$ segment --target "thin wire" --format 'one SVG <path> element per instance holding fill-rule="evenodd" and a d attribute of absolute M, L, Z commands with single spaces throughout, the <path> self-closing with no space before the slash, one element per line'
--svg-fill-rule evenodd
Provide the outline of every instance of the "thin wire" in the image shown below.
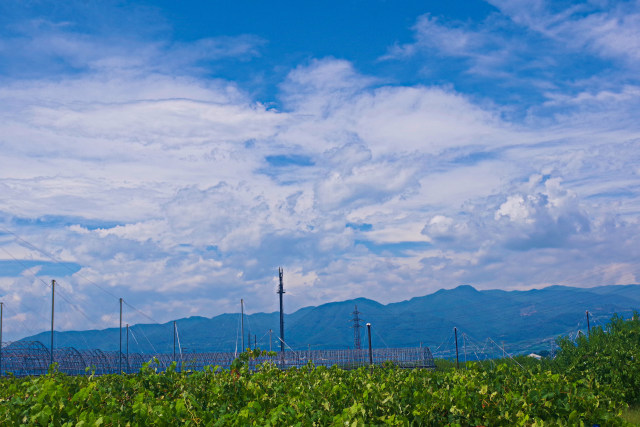
<path fill-rule="evenodd" d="M 482 367 L 482 361 L 475 350 L 473 349 L 474 345 L 469 338 L 470 343 L 470 347 L 477 360 L 480 364 Z M 465 348 L 466 349 L 466 339 L 468 338 L 465 333 L 462 334 L 463 338 L 463 344 Z M 465 369 L 468 369 L 467 364 L 466 355 L 466 351 L 465 349 Z M 478 351 L 482 354 L 481 350 L 476 346 L 475 346 Z"/>
<path fill-rule="evenodd" d="M 44 250 L 39 248 L 33 244 L 29 242 L 15 233 L 5 228 L 0 226 L 0 230 L 3 230 L 8 233 L 14 236 L 18 240 L 22 242 L 32 249 L 40 253 L 49 258 L 58 264 L 70 271 L 75 275 L 85 280 L 98 288 L 115 299 L 119 299 L 119 298 L 107 290 L 91 280 L 85 277 L 70 267 L 65 262 L 61 261 L 51 254 Z"/>
<path fill-rule="evenodd" d="M 3 251 L 11 257 L 16 262 L 22 266 L 25 270 L 30 275 L 35 279 L 41 282 L 46 286 L 50 288 L 51 284 L 46 282 L 41 278 L 35 275 L 31 270 L 31 268 L 26 266 L 26 265 L 16 258 L 3 247 L 0 247 Z M 61 288 L 60 287 L 56 293 L 57 294 L 75 309 L 84 317 L 90 322 L 93 323 L 93 321 L 88 317 L 85 312 L 67 298 Z M 58 283 L 63 284 L 59 280 Z"/>
<path fill-rule="evenodd" d="M 21 324 L 23 329 L 28 330 L 31 334 L 32 335 L 36 335 L 38 332 L 35 331 L 29 327 L 27 327 L 25 323 L 21 320 L 18 318 L 15 319 Z M 5 310 L 6 311 L 13 312 L 16 317 L 19 313 L 18 312 L 14 312 L 11 308 L 9 308 L 6 302 L 3 302 Z"/>
<path fill-rule="evenodd" d="M 140 328 L 140 331 L 143 336 L 149 344 L 153 351 L 154 356 L 160 354 L 158 353 L 153 345 L 144 332 L 143 328 Z"/>
<path fill-rule="evenodd" d="M 35 313 L 35 316 L 45 324 L 51 320 L 42 315 L 42 310 L 38 309 L 39 310 L 34 310 L 33 307 L 27 304 L 23 301 L 21 301 L 21 306 L 22 304 L 25 308 L 29 309 L 29 313 Z M 26 328 L 24 329 L 28 329 L 32 332 L 34 332 L 32 336 L 40 332 L 35 332 L 30 328 Z M 18 314 L 17 311 L 16 314 Z"/>
<path fill-rule="evenodd" d="M 449 336 L 444 339 L 441 343 L 432 353 L 432 354 L 438 351 L 445 343 L 445 341 L 450 341 L 453 335 L 453 332 L 450 332 Z"/>
<path fill-rule="evenodd" d="M 526 369 L 518 362 L 513 357 L 509 352 L 506 352 L 506 355 L 517 364 L 521 368 L 526 371 Z M 489 338 L 488 338 L 499 350 L 500 348 L 500 347 L 493 339 Z"/>
<path fill-rule="evenodd" d="M 378 334 L 376 329 L 373 330 L 377 337 L 380 338 L 380 339 L 388 350 L 389 347 L 380 334 Z"/>
<path fill-rule="evenodd" d="M 79 334 L 80 338 L 81 338 L 85 345 L 85 348 L 89 349 L 91 347 L 88 342 L 85 336 L 85 334 Z M 87 318 L 90 323 L 91 321 L 82 311 L 77 308 L 76 309 L 86 318 Z M 62 298 L 73 306 L 61 293 L 60 295 Z M 67 336 L 70 337 L 70 335 Z"/>
<path fill-rule="evenodd" d="M 65 293 L 60 291 L 62 290 L 60 289 L 56 291 L 56 295 L 60 296 L 61 298 L 71 305 L 71 307 L 78 311 L 82 316 L 90 322 L 93 323 L 93 322 L 83 310 L 68 299 L 67 298 L 64 294 Z M 63 283 L 56 281 L 57 282 L 61 284 Z"/>
<path fill-rule="evenodd" d="M 268 331 L 258 340 L 257 341 L 258 343 L 262 343 L 262 341 L 264 338 L 269 332 Z"/>
<path fill-rule="evenodd" d="M 123 303 L 134 310 L 141 315 L 156 324 L 160 325 L 160 322 L 151 317 L 135 307 L 123 299 Z"/>
<path fill-rule="evenodd" d="M 485 346 L 481 350 L 479 347 L 478 342 L 471 337 L 464 333 L 463 334 L 463 339 L 465 336 L 469 343 L 470 347 L 477 359 L 480 363 L 482 367 L 483 360 L 480 360 L 480 357 L 478 355 L 478 351 L 482 355 L 484 355 L 484 361 L 489 360 L 492 366 L 496 366 L 495 365 L 489 355 L 486 351 L 486 345 L 488 342 L 488 338 L 485 342 Z"/>
<path fill-rule="evenodd" d="M 177 325 L 177 323 L 175 323 L 175 330 L 178 343 L 180 358 L 181 363 L 183 363 L 183 359 L 181 345 L 180 341 L 179 332 Z"/>
<path fill-rule="evenodd" d="M 142 353 L 142 348 L 139 343 L 133 332 L 133 327 L 131 327 L 130 326 L 129 331 L 133 338 L 137 346 L 139 351 Z"/>
<path fill-rule="evenodd" d="M 250 337 L 252 332 L 251 325 L 250 317 L 247 313 L 245 316 L 245 317 L 247 325 L 247 331 L 249 335 L 248 343 L 248 347 L 251 347 Z M 244 303 L 245 313 L 247 312 L 247 307 L 246 302 Z"/>
<path fill-rule="evenodd" d="M 65 296 L 66 292 L 63 288 L 59 288 L 56 294 L 60 297 L 66 302 L 74 309 L 78 312 L 91 324 L 94 322 L 90 319 L 86 313 L 78 306 L 71 301 Z M 31 270 L 31 268 L 25 266 L 21 261 L 17 259 L 10 253 L 4 248 L 0 248 L 12 258 L 25 269 L 24 271 L 28 273 L 31 277 L 37 281 L 39 281 L 49 288 L 51 288 L 51 284 L 45 281 L 41 278 L 35 275 Z M 86 347 L 90 347 L 83 334 L 81 337 L 85 343 Z M 63 284 L 63 281 L 58 283 Z"/>
<path fill-rule="evenodd" d="M 285 344 L 286 348 L 287 347 L 295 354 L 296 358 L 299 358 L 299 353 L 297 352 L 283 340 L 279 337 L 277 337 L 279 341 L 280 341 Z"/>
<path fill-rule="evenodd" d="M 10 230 L 0 226 L 0 229 L 14 236 L 18 240 L 22 242 L 32 249 L 44 255 L 68 270 L 74 275 L 85 280 L 86 281 L 104 292 L 113 298 L 118 300 L 121 299 L 92 280 L 84 276 L 67 265 L 67 263 L 61 261 L 46 251 L 34 245 Z M 155 323 L 159 324 L 159 322 L 130 304 L 125 302 L 128 306 L 136 311 L 143 316 Z M 16 258 L 9 254 L 13 259 L 20 263 Z M 2 248 L 7 254 L 6 249 Z M 91 321 L 86 315 L 84 316 Z"/>
<path fill-rule="evenodd" d="M 66 296 L 66 292 L 63 287 L 59 287 L 56 294 L 66 302 L 74 309 L 79 313 L 92 325 L 93 321 L 80 307 L 70 300 L 71 299 Z M 31 268 L 27 266 L 21 261 L 15 257 L 8 251 L 4 247 L 0 247 L 4 252 L 8 255 L 17 263 L 23 267 L 25 272 L 26 272 L 37 281 L 39 281 L 49 288 L 51 287 L 51 285 L 33 273 Z M 84 342 L 86 348 L 89 348 L 90 346 L 84 335 L 80 333 L 80 336 Z M 130 306 L 139 312 L 144 315 L 145 314 L 141 312 L 134 307 Z M 61 285 L 65 283 L 58 280 L 58 283 Z"/>

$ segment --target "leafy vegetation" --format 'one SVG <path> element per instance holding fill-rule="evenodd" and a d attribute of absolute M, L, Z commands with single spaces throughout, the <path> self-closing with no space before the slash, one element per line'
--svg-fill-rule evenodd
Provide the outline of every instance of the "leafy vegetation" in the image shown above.
<path fill-rule="evenodd" d="M 559 341 L 561 352 L 555 360 L 538 362 L 531 359 L 519 364 L 500 360 L 491 366 L 470 363 L 460 370 L 453 369 L 451 364 L 442 364 L 443 370 L 405 370 L 390 366 L 349 370 L 312 366 L 282 371 L 272 363 L 262 364 L 255 370 L 249 369 L 254 359 L 265 352 L 256 349 L 241 355 L 229 371 L 213 367 L 197 372 L 177 372 L 175 364 L 163 372 L 156 372 L 153 362 L 146 364 L 137 374 L 70 377 L 52 370 L 47 376 L 24 378 L 2 378 L 0 392 L 0 424 L 5 425 L 358 425 L 593 425 L 629 425 L 621 415 L 632 421 L 634 412 L 626 405 L 638 401 L 640 374 L 640 322 L 614 317 L 606 329 L 592 329 L 590 339 L 582 337 L 575 343 L 565 339 Z"/>
<path fill-rule="evenodd" d="M 574 378 L 588 378 L 602 385 L 606 385 L 606 389 L 612 393 L 611 399 L 620 399 L 629 404 L 640 403 L 640 321 L 638 313 L 634 313 L 633 319 L 625 320 L 618 316 L 614 316 L 604 329 L 600 327 L 593 328 L 590 332 L 590 336 L 580 335 L 575 344 L 565 337 L 557 341 L 561 349 L 554 362 L 556 370 Z"/>

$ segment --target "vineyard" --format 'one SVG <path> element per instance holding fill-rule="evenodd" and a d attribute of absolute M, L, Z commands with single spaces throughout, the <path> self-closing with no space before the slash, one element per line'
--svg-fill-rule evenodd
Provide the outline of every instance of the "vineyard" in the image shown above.
<path fill-rule="evenodd" d="M 347 370 L 331 367 L 309 365 L 282 370 L 268 361 L 255 370 L 248 369 L 250 362 L 265 353 L 256 350 L 244 353 L 227 369 L 212 367 L 200 371 L 178 372 L 175 365 L 162 372 L 155 372 L 153 360 L 132 375 L 68 376 L 53 369 L 48 375 L 22 378 L 3 377 L 0 392 L 0 423 L 4 425 L 358 425 L 594 425 L 629 425 L 621 415 L 628 405 L 637 405 L 640 400 L 640 321 L 614 317 L 605 328 L 593 328 L 589 337 L 580 336 L 575 343 L 565 338 L 558 341 L 561 350 L 555 359 L 538 360 L 522 358 L 468 364 L 459 370 L 447 365 L 435 371 L 423 369 L 401 369 L 391 364 Z"/>

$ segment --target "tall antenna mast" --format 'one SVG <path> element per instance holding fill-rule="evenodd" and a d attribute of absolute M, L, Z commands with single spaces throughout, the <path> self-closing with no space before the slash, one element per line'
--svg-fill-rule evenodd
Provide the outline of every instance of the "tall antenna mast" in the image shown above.
<path fill-rule="evenodd" d="M 119 370 L 118 374 L 122 374 L 122 310 L 123 298 L 119 298 L 119 305 L 120 309 L 119 320 Z"/>
<path fill-rule="evenodd" d="M 52 289 L 52 295 L 51 324 L 51 337 L 50 360 L 50 365 L 52 365 L 54 361 L 54 311 L 55 303 L 54 305 L 55 299 L 55 287 L 56 281 L 52 279 L 51 283 Z"/>
<path fill-rule="evenodd" d="M 279 288 L 277 293 L 279 294 L 280 314 L 280 346 L 282 354 L 285 350 L 284 345 L 284 324 L 283 301 L 283 295 L 285 292 L 283 288 L 283 271 L 282 267 L 279 267 Z"/>
<path fill-rule="evenodd" d="M 355 310 L 352 312 L 353 316 L 352 320 L 353 324 L 354 334 L 354 348 L 360 351 L 361 347 L 361 337 L 360 330 L 363 326 L 360 324 L 360 320 L 359 314 L 363 314 L 357 310 L 357 305 L 355 305 Z"/>

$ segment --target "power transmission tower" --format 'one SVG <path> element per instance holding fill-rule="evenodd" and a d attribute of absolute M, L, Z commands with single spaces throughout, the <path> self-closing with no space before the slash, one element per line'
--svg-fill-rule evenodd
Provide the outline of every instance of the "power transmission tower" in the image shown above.
<path fill-rule="evenodd" d="M 358 311 L 356 304 L 355 309 L 352 313 L 353 317 L 352 319 L 354 332 L 354 347 L 357 351 L 361 349 L 361 337 L 360 330 L 362 326 L 360 323 L 361 320 L 359 316 L 362 313 Z"/>

